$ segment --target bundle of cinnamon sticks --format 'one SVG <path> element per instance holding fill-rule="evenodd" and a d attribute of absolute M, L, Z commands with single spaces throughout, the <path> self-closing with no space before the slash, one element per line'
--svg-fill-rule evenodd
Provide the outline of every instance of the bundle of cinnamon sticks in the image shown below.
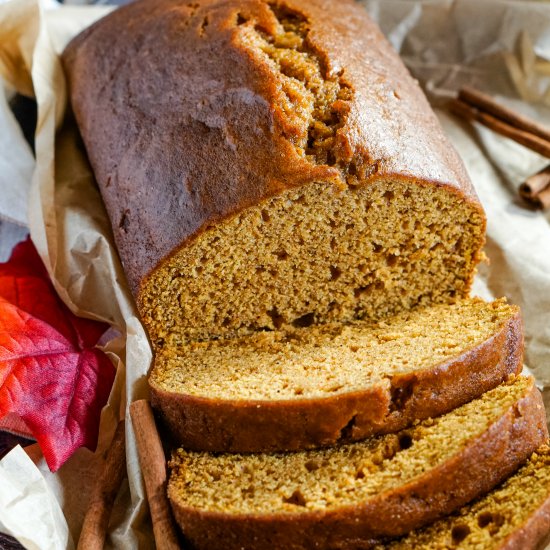
<path fill-rule="evenodd" d="M 550 158 L 550 128 L 545 127 L 533 120 L 528 118 L 497 102 L 490 96 L 471 87 L 462 87 L 459 92 L 457 98 L 451 101 L 450 108 L 453 113 L 464 118 L 477 121 L 494 131 L 517 142 L 546 157 Z M 528 179 L 519 187 L 519 193 L 522 198 L 535 207 L 545 209 L 550 207 L 550 165 Z"/>

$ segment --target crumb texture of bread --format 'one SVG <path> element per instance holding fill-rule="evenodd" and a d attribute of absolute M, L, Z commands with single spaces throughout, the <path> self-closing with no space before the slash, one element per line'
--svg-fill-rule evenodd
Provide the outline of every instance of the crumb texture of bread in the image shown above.
<path fill-rule="evenodd" d="M 477 247 L 483 231 L 483 219 L 471 207 L 443 189 L 429 190 L 425 186 L 388 182 L 339 192 L 329 185 L 317 184 L 282 194 L 206 232 L 170 259 L 148 279 L 140 296 L 143 318 L 158 347 L 168 347 L 192 340 L 204 340 L 214 337 L 234 337 L 264 329 L 276 329 L 335 321 L 349 321 L 355 318 L 378 318 L 432 303 L 447 303 L 467 295 L 477 260 Z"/>
<path fill-rule="evenodd" d="M 149 380 L 152 402 L 176 443 L 193 450 L 219 452 L 255 452 L 299 450 L 356 441 L 375 434 L 395 432 L 418 420 L 446 413 L 500 384 L 522 369 L 523 335 L 520 311 L 503 299 L 488 303 L 476 298 L 416 309 L 377 321 L 358 321 L 348 324 L 335 323 L 283 330 L 258 332 L 242 338 L 196 342 L 157 351 Z"/>
<path fill-rule="evenodd" d="M 401 539 L 385 545 L 376 546 L 376 550 L 441 550 L 449 548 L 464 550 L 537 550 L 547 537 L 550 530 L 550 448 L 546 445 L 537 450 L 519 471 L 490 493 L 449 517 L 440 520 L 422 530 L 413 532 Z"/>
<path fill-rule="evenodd" d="M 364 9 L 350 0 L 337 1 L 338 17 L 333 17 L 334 0 L 252 0 L 179 2 L 175 0 L 139 0 L 110 14 L 73 40 L 63 55 L 74 112 L 109 215 L 124 269 L 154 347 L 221 337 L 236 337 L 260 330 L 365 318 L 377 318 L 431 303 L 447 303 L 468 294 L 484 241 L 485 217 L 461 161 L 444 135 L 421 90 Z"/>
<path fill-rule="evenodd" d="M 425 421 L 405 431 L 334 448 L 293 453 L 253 454 L 249 455 L 233 454 L 218 455 L 185 451 L 180 449 L 172 463 L 171 493 L 185 498 L 186 505 L 212 511 L 236 514 L 298 513 L 352 505 L 405 484 L 440 465 L 464 448 L 472 439 L 483 433 L 525 394 L 530 379 L 520 378 L 516 384 L 500 386 L 476 400 L 446 415 Z"/>
<path fill-rule="evenodd" d="M 526 460 L 548 437 L 541 397 L 531 378 L 520 377 L 486 393 L 481 397 L 443 416 L 427 420 L 400 432 L 328 449 L 290 453 L 256 454 L 217 454 L 192 452 L 181 449 L 173 454 L 168 492 L 177 520 L 193 548 L 213 548 L 214 540 L 223 541 L 226 548 L 269 548 L 288 539 L 291 548 L 356 548 L 377 537 L 396 536 L 451 512 L 494 487 Z"/>
<path fill-rule="evenodd" d="M 379 321 L 361 321 L 345 324 L 316 325 L 305 328 L 261 332 L 242 338 L 191 343 L 180 348 L 168 348 L 157 354 L 154 369 L 151 374 L 151 383 L 168 391 L 214 399 L 267 401 L 291 399 L 307 399 L 363 390 L 367 387 L 377 385 L 389 386 L 392 375 L 409 373 L 428 369 L 456 358 L 485 341 L 500 330 L 517 312 L 517 307 L 508 305 L 504 299 L 489 303 L 480 300 L 464 300 L 452 305 L 441 305 L 413 310 Z"/>

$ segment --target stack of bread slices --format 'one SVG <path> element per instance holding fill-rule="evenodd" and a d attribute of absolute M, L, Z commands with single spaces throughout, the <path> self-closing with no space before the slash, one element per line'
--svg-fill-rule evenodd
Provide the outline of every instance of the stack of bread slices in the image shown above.
<path fill-rule="evenodd" d="M 156 356 L 149 381 L 152 400 L 162 423 L 181 448 L 173 453 L 168 494 L 188 548 L 208 550 L 418 548 L 536 548 L 550 528 L 550 451 L 543 402 L 532 378 L 522 376 L 523 333 L 519 309 L 502 299 L 490 303 L 468 296 L 485 239 L 485 216 L 464 169 L 417 84 L 362 8 L 349 0 L 138 0 L 99 21 L 72 41 L 63 55 L 73 109 L 111 221 L 116 244 Z"/>

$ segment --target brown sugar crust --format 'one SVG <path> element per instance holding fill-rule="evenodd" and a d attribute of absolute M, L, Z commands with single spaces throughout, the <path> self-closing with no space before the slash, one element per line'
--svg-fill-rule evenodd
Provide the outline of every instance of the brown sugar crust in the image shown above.
<path fill-rule="evenodd" d="M 550 542 L 550 490 L 547 497 L 540 507 L 530 516 L 520 528 L 510 535 L 498 550 L 545 550 Z"/>
<path fill-rule="evenodd" d="M 498 550 L 545 550 L 550 542 L 550 490 L 546 499 L 540 506 L 525 522 L 520 528 L 510 535 Z"/>
<path fill-rule="evenodd" d="M 462 263 L 447 250 L 444 271 L 460 264 L 454 280 L 433 283 L 446 291 L 446 300 L 467 294 L 484 239 L 485 218 L 462 163 L 444 135 L 423 94 L 385 38 L 360 7 L 350 0 L 275 1 L 253 0 L 179 2 L 175 0 L 141 0 L 121 8 L 89 28 L 71 42 L 63 55 L 74 112 L 112 224 L 115 240 L 133 293 L 154 345 L 163 346 L 166 328 L 177 331 L 182 319 L 162 318 L 164 305 L 180 298 L 193 301 L 193 291 L 186 279 L 200 276 L 186 271 L 186 255 L 172 268 L 167 264 L 197 240 L 248 209 L 294 190 L 321 183 L 338 195 L 380 185 L 395 185 L 401 196 L 403 186 L 448 195 L 445 224 L 461 223 L 464 242 L 456 255 L 467 260 Z M 245 319 L 242 312 L 229 311 L 206 326 L 193 326 L 201 316 L 200 309 L 185 317 L 184 337 L 207 339 L 218 329 L 231 333 L 272 323 L 264 311 Z M 271 317 L 292 321 L 315 309 L 315 298 L 323 283 L 320 273 L 302 288 L 307 295 Z M 349 319 L 357 314 L 349 303 L 342 310 L 327 301 L 319 315 L 326 320 Z M 423 300 L 421 292 L 408 302 L 391 306 L 401 310 Z M 221 296 L 213 307 L 217 312 L 225 300 Z M 275 306 L 284 298 L 273 298 Z"/>
<path fill-rule="evenodd" d="M 414 370 L 415 355 L 411 353 L 409 370 L 388 374 L 389 382 L 375 381 L 359 390 L 355 389 L 341 392 L 298 396 L 294 399 L 280 398 L 268 394 L 265 399 L 233 399 L 223 394 L 230 390 L 219 389 L 222 397 L 205 397 L 210 393 L 208 373 L 201 372 L 205 387 L 203 396 L 199 396 L 174 389 L 170 391 L 157 370 L 168 369 L 168 377 L 175 371 L 171 365 L 157 365 L 164 360 L 159 353 L 149 382 L 153 404 L 176 442 L 189 449 L 225 452 L 287 451 L 324 446 L 361 439 L 375 434 L 395 432 L 417 420 L 442 414 L 477 397 L 522 369 L 523 333 L 519 310 L 500 301 L 489 304 L 474 300 L 452 306 L 436 306 L 432 309 L 437 315 L 433 327 L 428 325 L 429 317 L 420 311 L 404 316 L 406 325 L 427 323 L 422 330 L 429 333 L 444 316 L 460 317 L 478 308 L 487 316 L 501 314 L 501 321 L 493 323 L 494 333 L 484 340 L 454 356 L 428 368 Z M 396 330 L 390 324 L 389 337 Z M 247 361 L 236 357 L 235 361 Z"/>
<path fill-rule="evenodd" d="M 377 539 L 399 536 L 452 512 L 478 496 L 485 494 L 511 474 L 541 445 L 547 441 L 548 434 L 541 394 L 531 382 L 517 401 L 480 434 L 472 438 L 461 450 L 418 477 L 407 478 L 405 471 L 397 477 L 402 481 L 390 483 L 390 488 L 349 506 L 332 502 L 324 508 L 317 505 L 308 510 L 308 490 L 319 493 L 303 475 L 305 496 L 297 490 L 279 504 L 281 511 L 271 513 L 264 503 L 261 513 L 239 513 L 229 508 L 233 504 L 238 509 L 246 505 L 239 496 L 241 490 L 248 491 L 246 499 L 261 500 L 253 489 L 265 483 L 263 474 L 247 471 L 247 454 L 238 459 L 231 455 L 211 455 L 196 462 L 188 462 L 189 453 L 180 450 L 172 462 L 173 471 L 168 490 L 175 516 L 191 548 L 198 550 L 220 547 L 239 550 L 276 548 L 301 549 L 358 549 L 371 548 Z M 241 460 L 240 471 L 255 481 L 251 487 L 241 487 L 234 474 L 223 479 L 223 465 L 230 465 L 235 460 Z M 226 504 L 217 498 L 221 493 L 215 483 L 230 484 L 236 500 L 229 503 L 227 512 L 218 510 Z M 196 477 L 214 485 L 213 501 L 203 501 L 197 482 L 191 481 Z M 348 484 L 361 482 L 342 479 L 342 488 L 336 499 L 346 499 Z M 277 468 L 272 473 L 280 484 L 284 484 L 286 476 L 294 475 Z M 221 468 L 219 475 L 211 479 L 203 469 L 211 470 L 218 461 Z M 334 483 L 339 483 L 341 467 L 336 464 Z M 406 461 L 402 468 L 414 468 L 414 462 Z M 185 505 L 189 497 L 195 505 Z M 457 433 L 447 433 L 446 437 L 455 437 Z M 364 480 L 369 481 L 370 473 L 365 473 Z M 439 453 L 442 449 L 437 447 L 432 453 Z M 425 460 L 425 452 L 418 460 Z M 349 465 L 349 457 L 342 462 Z M 338 453 L 338 449 L 326 452 Z M 483 399 L 490 399 L 487 393 Z"/>

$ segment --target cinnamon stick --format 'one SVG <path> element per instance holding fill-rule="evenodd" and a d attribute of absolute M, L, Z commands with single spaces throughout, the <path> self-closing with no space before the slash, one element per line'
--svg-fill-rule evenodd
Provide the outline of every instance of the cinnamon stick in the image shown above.
<path fill-rule="evenodd" d="M 527 179 L 519 188 L 519 193 L 522 198 L 531 204 L 536 207 L 545 209 L 550 207 L 550 166 L 548 166 Z"/>
<path fill-rule="evenodd" d="M 487 112 L 481 110 L 459 99 L 453 99 L 449 104 L 451 111 L 464 118 L 477 121 L 494 131 L 519 143 L 535 151 L 544 156 L 550 158 L 550 142 L 538 136 L 514 126 L 509 123 L 502 120 Z"/>
<path fill-rule="evenodd" d="M 512 110 L 499 103 L 489 95 L 469 86 L 464 86 L 459 90 L 458 99 L 480 110 L 490 114 L 514 127 L 550 142 L 550 129 L 544 126 L 539 124 L 535 121 Z"/>
<path fill-rule="evenodd" d="M 166 491 L 166 460 L 151 408 L 147 400 L 140 400 L 130 404 L 130 414 L 136 438 L 140 465 L 144 479 L 153 525 L 154 534 L 157 550 L 179 550 L 180 546 Z"/>
<path fill-rule="evenodd" d="M 542 209 L 546 209 L 550 208 L 550 187 L 547 187 L 535 197 L 534 201 L 537 206 L 538 207 Z"/>
<path fill-rule="evenodd" d="M 124 421 L 120 421 L 117 427 L 112 442 L 105 459 L 101 473 L 97 480 L 91 495 L 89 507 L 84 520 L 78 544 L 77 550 L 103 550 L 109 522 L 114 501 L 126 472 L 125 439 L 125 430 Z"/>

